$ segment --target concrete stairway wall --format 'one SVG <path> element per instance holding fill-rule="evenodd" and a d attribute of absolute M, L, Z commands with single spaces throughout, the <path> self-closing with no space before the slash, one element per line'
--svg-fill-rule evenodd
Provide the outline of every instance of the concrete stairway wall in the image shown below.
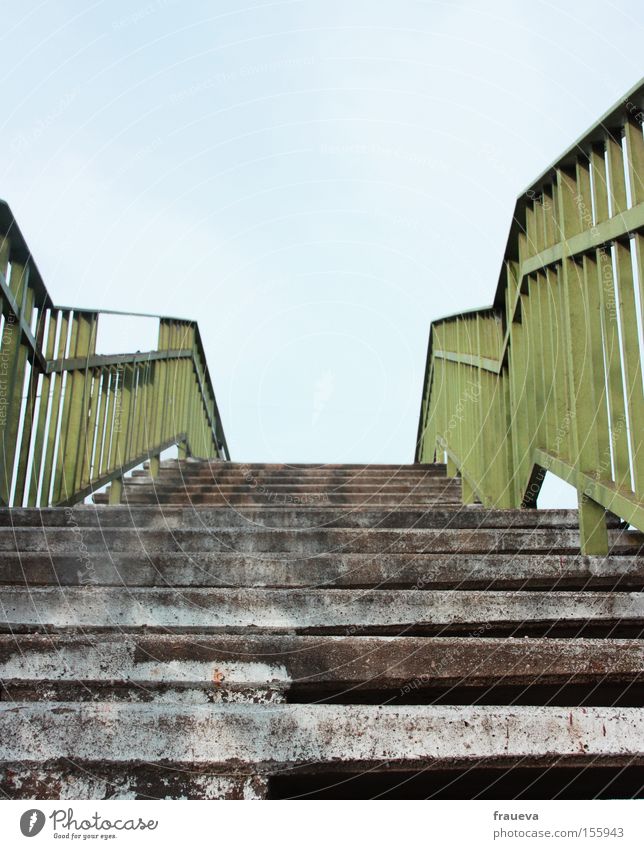
<path fill-rule="evenodd" d="M 271 795 L 333 794 L 348 798 L 405 785 L 409 796 L 468 794 L 477 775 L 500 795 L 516 795 L 518 783 L 503 784 L 508 768 L 526 775 L 526 788 L 547 771 L 568 786 L 578 779 L 604 788 L 611 776 L 626 776 L 644 764 L 643 684 L 644 566 L 641 535 L 614 525 L 610 531 L 612 549 L 608 558 L 580 557 L 576 511 L 495 511 L 459 505 L 460 485 L 439 466 L 298 466 L 174 461 L 164 463 L 156 481 L 139 472 L 126 482 L 121 506 L 83 506 L 72 509 L 0 511 L 2 621 L 0 631 L 0 788 L 9 798 L 125 798 L 132 797 L 253 798 Z M 641 780 L 621 787 L 628 796 L 641 785 Z"/>

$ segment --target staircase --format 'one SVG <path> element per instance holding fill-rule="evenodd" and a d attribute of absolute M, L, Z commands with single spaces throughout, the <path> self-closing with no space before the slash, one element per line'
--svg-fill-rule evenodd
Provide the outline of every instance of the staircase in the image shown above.
<path fill-rule="evenodd" d="M 162 462 L 154 480 L 145 469 L 124 480 L 121 505 L 107 506 L 108 494 L 95 496 L 96 506 L 0 510 L 2 624 L 0 631 L 0 789 L 8 798 L 237 798 L 338 797 L 473 798 L 639 796 L 644 760 L 644 593 L 643 534 L 610 523 L 608 557 L 580 556 L 577 511 L 495 510 L 461 505 L 460 479 L 446 477 L 445 466 L 272 465 L 182 460 Z"/>

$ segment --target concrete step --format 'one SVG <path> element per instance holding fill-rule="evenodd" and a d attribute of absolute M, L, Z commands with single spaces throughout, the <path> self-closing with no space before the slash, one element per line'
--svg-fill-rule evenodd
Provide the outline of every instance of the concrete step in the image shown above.
<path fill-rule="evenodd" d="M 18 508 L 0 509 L 0 527 L 61 527 L 86 528 L 191 529 L 213 530 L 236 527 L 251 531 L 256 529 L 355 528 L 393 529 L 486 528 L 510 529 L 559 527 L 575 530 L 579 527 L 577 510 L 493 510 L 471 506 L 454 509 L 437 506 L 430 509 L 386 508 L 364 508 L 350 509 L 323 507 L 293 508 L 289 510 L 266 507 L 193 507 L 145 505 L 136 506 L 120 505 L 108 506 L 79 505 L 72 508 L 49 508 L 38 510 Z"/>
<path fill-rule="evenodd" d="M 17 763 L 0 764 L 0 791 L 6 799 L 96 800 L 100 799 L 119 800 L 145 799 L 150 800 L 182 799 L 205 800 L 254 800 L 267 798 L 269 791 L 268 776 L 247 775 L 197 766 L 182 765 L 181 769 L 175 769 L 160 762 L 144 763 L 119 763 L 93 762 L 89 770 L 86 764 L 76 764 L 72 761 L 39 763 L 21 761 Z"/>
<path fill-rule="evenodd" d="M 84 765 L 91 776 L 101 764 L 120 764 L 125 778 L 130 768 L 139 764 L 185 765 L 190 771 L 203 766 L 239 774 L 269 774 L 296 767 L 377 770 L 425 769 L 474 765 L 483 761 L 489 766 L 586 765 L 644 764 L 644 709 L 600 707 L 590 708 L 414 705 L 398 706 L 341 705 L 218 705 L 178 707 L 150 704 L 85 704 L 45 702 L 0 704 L 0 761 L 5 767 L 3 789 L 12 778 L 6 774 L 16 763 L 29 768 L 35 779 L 60 772 L 63 761 Z"/>
<path fill-rule="evenodd" d="M 366 553 L 377 555 L 396 553 L 479 553 L 494 554 L 513 553 L 576 554 L 580 548 L 578 531 L 559 528 L 513 529 L 407 529 L 403 530 L 326 528 L 322 529 L 274 530 L 256 529 L 251 533 L 241 528 L 221 529 L 213 532 L 203 529 L 159 530 L 119 528 L 83 529 L 81 540 L 75 527 L 58 528 L 4 528 L 0 530 L 0 552 L 17 552 L 78 553 L 82 559 L 83 552 L 126 552 L 131 555 L 155 552 L 219 552 L 273 555 L 283 552 L 299 557 L 346 553 Z M 614 553 L 636 554 L 641 550 L 644 534 L 627 531 L 610 531 L 610 539 Z"/>
<path fill-rule="evenodd" d="M 461 492 L 460 485 L 453 483 L 426 484 L 420 483 L 413 485 L 405 483 L 388 483 L 367 484 L 350 482 L 346 483 L 331 482 L 323 486 L 316 483 L 302 483 L 252 484 L 233 484 L 217 482 L 167 482 L 160 478 L 154 482 L 144 477 L 126 481 L 126 486 L 129 490 L 153 493 L 166 493 L 178 490 L 189 494 L 202 493 L 207 494 L 220 492 L 224 494 L 258 492 L 262 494 L 274 493 L 278 495 L 284 493 L 321 495 L 326 494 L 373 494 L 378 493 L 413 494 L 418 493 L 437 497 L 444 494 L 458 498 Z"/>
<path fill-rule="evenodd" d="M 1 584 L 28 586 L 64 585 L 178 587 L 361 587 L 435 589 L 583 589 L 644 590 L 644 557 L 614 556 L 605 558 L 574 555 L 515 554 L 497 555 L 473 554 L 359 554 L 321 555 L 313 557 L 271 554 L 263 555 L 194 551 L 189 553 L 160 551 L 91 553 L 85 548 L 69 553 L 35 552 L 3 553 Z"/>
<path fill-rule="evenodd" d="M 231 475 L 215 477 L 209 476 L 184 475 L 162 472 L 155 478 L 142 474 L 125 477 L 128 485 L 201 486 L 219 486 L 223 487 L 240 486 L 255 488 L 262 486 L 272 486 L 281 488 L 302 486 L 310 489 L 316 487 L 324 489 L 338 487 L 344 489 L 350 487 L 362 487 L 368 489 L 379 489 L 390 486 L 398 488 L 405 487 L 413 490 L 423 488 L 436 491 L 450 489 L 461 490 L 461 479 L 432 476 L 415 476 L 411 477 L 385 476 L 373 477 L 333 476 L 322 477 L 316 476 L 254 476 L 249 478 L 241 475 Z"/>
<path fill-rule="evenodd" d="M 17 685 L 42 685 L 34 696 L 57 692 L 56 686 L 75 683 L 88 688 L 95 684 L 111 685 L 110 697 L 114 697 L 116 688 L 135 685 L 152 696 L 155 688 L 173 686 L 203 688 L 214 693 L 230 691 L 263 693 L 271 689 L 287 694 L 291 691 L 313 690 L 317 696 L 330 689 L 347 688 L 344 697 L 349 700 L 360 690 L 398 690 L 402 696 L 441 687 L 475 687 L 549 685 L 636 683 L 644 673 L 644 640 L 633 640 L 472 638 L 331 636 L 326 638 L 285 635 L 224 636 L 194 635 L 84 635 L 24 635 L 18 645 L 12 636 L 0 636 L 0 676 L 11 697 Z"/>
<path fill-rule="evenodd" d="M 387 469 L 290 469 L 286 468 L 277 470 L 265 469 L 254 470 L 243 466 L 225 469 L 211 466 L 197 466 L 193 464 L 187 467 L 160 467 L 158 477 L 170 480 L 220 481 L 239 482 L 266 481 L 281 482 L 285 481 L 316 482 L 326 483 L 330 481 L 363 483 L 380 482 L 416 482 L 420 481 L 431 482 L 443 482 L 455 480 L 441 471 L 411 467 L 391 467 Z M 149 477 L 149 468 L 133 470 L 132 479 Z"/>
<path fill-rule="evenodd" d="M 416 472 L 420 474 L 433 474 L 441 476 L 446 476 L 446 466 L 442 464 L 363 464 L 349 463 L 345 464 L 331 463 L 326 464 L 304 463 L 272 463 L 252 462 L 248 463 L 213 460 L 212 461 L 192 459 L 182 460 L 170 459 L 162 461 L 160 465 L 160 469 L 181 469 L 182 471 L 203 472 L 214 469 L 217 473 L 230 472 L 237 473 L 241 471 L 276 473 L 296 471 L 306 474 L 311 473 L 330 472 L 342 474 L 348 474 L 376 472 L 380 473 L 403 472 Z M 145 462 L 144 467 L 149 469 L 149 463 Z"/>
<path fill-rule="evenodd" d="M 179 489 L 169 492 L 143 492 L 125 486 L 122 503 L 135 504 L 164 504 L 218 506 L 266 506 L 290 508 L 294 506 L 345 506 L 353 508 L 367 507 L 388 507 L 395 508 L 401 506 L 413 507 L 450 506 L 456 508 L 462 505 L 459 499 L 440 495 L 431 495 L 420 493 L 394 493 L 380 492 L 372 494 L 350 493 L 304 493 L 300 494 L 271 492 L 264 494 L 256 492 L 232 493 L 226 495 L 220 492 L 205 493 L 197 492 L 190 494 Z M 93 497 L 94 503 L 104 505 L 108 503 L 107 493 L 96 493 Z"/>
<path fill-rule="evenodd" d="M 153 797 L 237 798 L 266 796 L 269 778 L 286 769 L 326 775 L 521 767 L 632 768 L 644 762 L 644 565 L 644 535 L 611 523 L 609 557 L 580 557 L 577 511 L 490 510 L 460 505 L 460 480 L 446 478 L 444 466 L 418 466 L 203 463 L 189 460 L 164 462 L 156 481 L 139 472 L 125 482 L 122 505 L 43 510 L 0 510 L 0 681 L 0 791 L 15 798 L 98 798 L 140 795 Z"/>
<path fill-rule="evenodd" d="M 7 586 L 2 589 L 3 608 L 0 620 L 1 632 L 44 629 L 157 629 L 162 631 L 209 632 L 272 631 L 276 633 L 388 633 L 398 635 L 432 633 L 451 628 L 459 631 L 482 628 L 486 631 L 552 627 L 611 626 L 639 628 L 644 624 L 644 594 L 635 592 L 555 591 L 448 591 L 316 589 L 257 589 L 70 587 L 29 587 Z"/>

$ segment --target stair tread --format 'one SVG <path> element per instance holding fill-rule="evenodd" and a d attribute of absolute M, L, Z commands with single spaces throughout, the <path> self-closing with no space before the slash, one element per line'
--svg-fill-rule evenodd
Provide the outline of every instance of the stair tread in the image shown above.
<path fill-rule="evenodd" d="M 421 766 L 468 764 L 484 759 L 487 764 L 541 764 L 584 763 L 590 758 L 613 764 L 644 763 L 644 708 L 588 708 L 406 705 L 402 706 L 326 705 L 215 705 L 178 707 L 142 704 L 112 704 L 107 712 L 103 704 L 47 703 L 15 703 L 0 704 L 0 762 L 23 762 L 27 749 L 30 763 L 55 762 L 67 758 L 76 763 L 108 762 L 126 764 L 144 761 L 182 764 L 218 764 L 242 772 L 252 763 L 254 771 L 266 772 L 293 765 L 374 766 L 378 768 L 399 768 L 403 764 Z"/>

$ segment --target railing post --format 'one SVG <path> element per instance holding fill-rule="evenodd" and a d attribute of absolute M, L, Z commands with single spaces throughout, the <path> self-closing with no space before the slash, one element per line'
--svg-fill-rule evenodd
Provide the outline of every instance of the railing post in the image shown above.
<path fill-rule="evenodd" d="M 149 462 L 149 474 L 152 479 L 158 478 L 160 467 L 160 455 L 151 456 Z"/>
<path fill-rule="evenodd" d="M 29 284 L 30 262 L 21 263 L 13 260 L 9 284 L 18 308 L 17 316 L 9 309 L 6 314 L 2 340 L 0 372 L 3 408 L 4 412 L 3 423 L 0 429 L 0 467 L 2 471 L 2 479 L 0 483 L 0 503 L 9 505 L 10 500 L 15 460 L 18 448 L 17 443 L 28 353 L 27 345 L 23 343 L 20 323 L 22 318 L 28 325 L 31 320 L 33 308 L 33 291 Z"/>
<path fill-rule="evenodd" d="M 119 505 L 121 502 L 123 487 L 123 482 L 122 475 L 113 479 L 110 485 L 109 492 L 108 503 L 111 505 Z"/>
<path fill-rule="evenodd" d="M 593 374 L 593 351 L 590 318 L 587 313 L 589 300 L 584 297 L 586 285 L 594 285 L 596 277 L 589 265 L 591 259 L 584 257 L 582 267 L 571 258 L 564 256 L 562 263 L 562 324 L 564 329 L 567 388 L 572 418 L 571 426 L 572 464 L 580 473 L 592 473 L 599 468 L 599 448 L 594 420 L 597 412 Z M 605 509 L 591 498 L 582 485 L 578 484 L 579 521 L 581 550 L 585 554 L 604 555 L 608 553 L 608 539 Z M 580 230 L 577 196 L 578 175 L 559 169 L 557 173 L 558 195 L 563 240 Z"/>

